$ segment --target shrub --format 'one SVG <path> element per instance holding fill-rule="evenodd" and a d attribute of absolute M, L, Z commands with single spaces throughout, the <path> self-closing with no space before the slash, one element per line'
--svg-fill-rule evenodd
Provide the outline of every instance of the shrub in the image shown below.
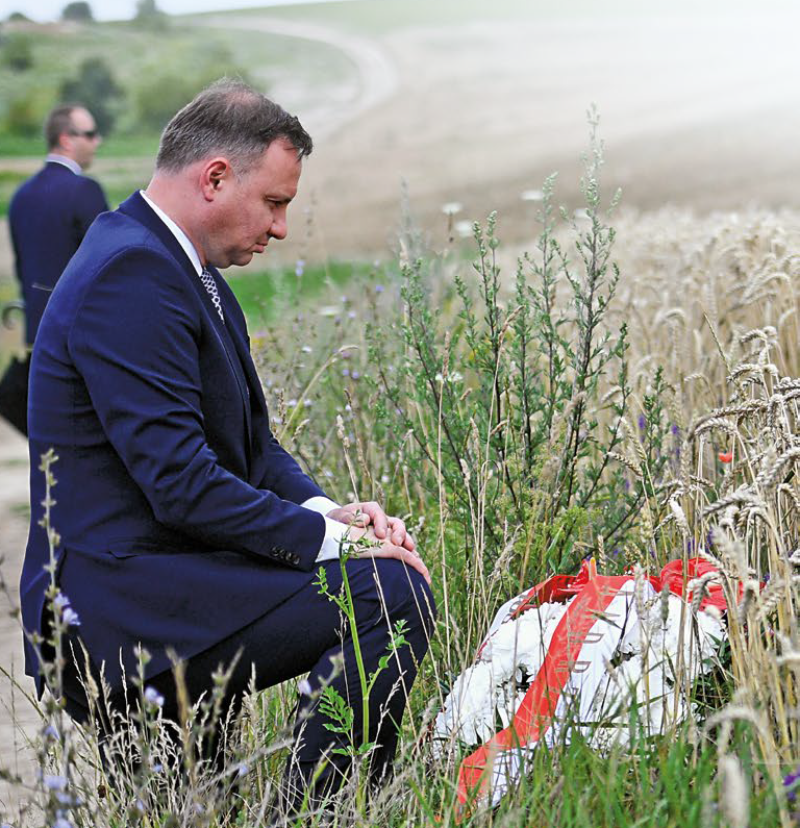
<path fill-rule="evenodd" d="M 5 66 L 16 72 L 23 72 L 32 68 L 34 64 L 33 52 L 30 37 L 24 34 L 14 33 L 5 38 L 0 46 L 0 62 Z"/>
<path fill-rule="evenodd" d="M 212 44 L 199 60 L 195 61 L 193 70 L 188 72 L 178 55 L 173 65 L 161 63 L 142 72 L 141 79 L 132 92 L 132 107 L 135 113 L 135 128 L 141 131 L 155 131 L 160 132 L 174 114 L 193 99 L 198 93 L 212 82 L 223 76 L 237 76 L 247 80 L 228 49 L 220 44 Z"/>
<path fill-rule="evenodd" d="M 89 22 L 93 22 L 94 19 L 90 4 L 84 0 L 73 0 L 73 2 L 68 3 L 64 8 L 61 15 L 63 20 L 82 23 Z"/>
<path fill-rule="evenodd" d="M 116 119 L 117 110 L 123 96 L 123 90 L 117 83 L 110 69 L 102 57 L 90 57 L 80 64 L 77 76 L 64 82 L 61 88 L 60 95 L 62 100 L 80 102 L 92 112 L 100 132 L 107 135 L 111 132 Z"/>
<path fill-rule="evenodd" d="M 41 137 L 43 122 L 48 112 L 53 105 L 55 97 L 52 89 L 43 86 L 31 92 L 17 95 L 9 101 L 5 114 L 3 125 L 5 131 L 12 135 L 28 138 L 34 138 Z"/>

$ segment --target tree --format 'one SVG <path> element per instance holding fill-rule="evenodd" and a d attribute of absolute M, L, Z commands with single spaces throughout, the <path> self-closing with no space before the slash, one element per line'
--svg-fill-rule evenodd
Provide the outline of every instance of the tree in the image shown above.
<path fill-rule="evenodd" d="M 62 12 L 62 20 L 83 23 L 90 22 L 94 20 L 90 4 L 84 0 L 74 0 L 65 6 Z"/>
<path fill-rule="evenodd" d="M 28 70 L 33 66 L 34 62 L 32 51 L 30 38 L 25 35 L 15 33 L 9 36 L 4 41 L 0 47 L 0 62 L 14 71 L 21 72 Z"/>
<path fill-rule="evenodd" d="M 123 89 L 118 85 L 105 61 L 99 57 L 85 59 L 81 64 L 76 78 L 65 81 L 61 88 L 61 100 L 80 102 L 89 109 L 94 117 L 100 132 L 104 134 L 110 133 L 116 118 L 116 110 L 123 97 Z"/>
<path fill-rule="evenodd" d="M 168 16 L 157 7 L 156 0 L 137 0 L 134 22 L 139 26 L 145 28 L 159 28 L 168 23 Z"/>
<path fill-rule="evenodd" d="M 162 13 L 157 7 L 155 0 L 137 0 L 136 9 L 136 19 L 139 20 L 150 18 L 161 15 Z"/>
<path fill-rule="evenodd" d="M 8 22 L 31 22 L 31 19 L 23 13 L 18 11 L 14 11 L 8 15 Z"/>

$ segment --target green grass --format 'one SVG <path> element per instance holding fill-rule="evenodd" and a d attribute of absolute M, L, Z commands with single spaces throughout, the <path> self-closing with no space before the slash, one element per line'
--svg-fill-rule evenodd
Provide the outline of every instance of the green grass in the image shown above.
<path fill-rule="evenodd" d="M 158 148 L 159 134 L 131 134 L 125 135 L 113 134 L 103 140 L 98 157 L 103 158 L 154 158 Z M 46 151 L 42 137 L 38 135 L 25 136 L 0 133 L 0 156 L 10 158 L 41 158 Z M 16 174 L 8 171 L 0 170 L 0 184 L 4 176 Z"/>
<path fill-rule="evenodd" d="M 311 41 L 244 29 L 226 29 L 171 20 L 162 28 L 153 32 L 122 23 L 99 24 L 61 31 L 40 27 L 19 35 L 29 40 L 33 65 L 25 71 L 14 71 L 0 60 L 0 156 L 15 157 L 39 156 L 42 152 L 41 125 L 47 112 L 57 103 L 63 81 L 76 76 L 79 66 L 88 58 L 103 58 L 125 96 L 116 103 L 116 124 L 102 151 L 106 157 L 143 157 L 153 155 L 161 128 L 169 117 L 207 83 L 223 74 L 242 76 L 267 93 L 276 82 L 288 75 L 316 101 L 350 77 L 355 68 L 346 56 L 336 48 Z M 294 101 L 293 107 L 305 105 L 304 101 Z"/>
<path fill-rule="evenodd" d="M 281 317 L 288 309 L 295 312 L 313 309 L 313 303 L 331 287 L 341 288 L 370 274 L 372 268 L 365 263 L 353 262 L 330 262 L 325 264 L 306 267 L 301 278 L 297 277 L 294 267 L 253 273 L 226 272 L 226 279 L 233 290 L 247 317 L 251 332 L 264 325 L 269 325 Z"/>

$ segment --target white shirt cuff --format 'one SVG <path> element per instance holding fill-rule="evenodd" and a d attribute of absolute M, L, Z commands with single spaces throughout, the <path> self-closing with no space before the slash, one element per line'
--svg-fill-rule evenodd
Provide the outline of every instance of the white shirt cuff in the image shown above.
<path fill-rule="evenodd" d="M 340 555 L 341 540 L 347 532 L 349 528 L 346 524 L 325 517 L 325 536 L 320 551 L 317 556 L 316 562 L 339 559 Z"/>
<path fill-rule="evenodd" d="M 339 504 L 323 496 L 314 496 L 300 504 L 303 508 L 307 508 L 324 516 L 333 509 L 340 508 Z"/>
<path fill-rule="evenodd" d="M 345 524 L 325 516 L 333 509 L 340 508 L 337 503 L 324 496 L 316 496 L 308 499 L 299 505 L 305 508 L 323 515 L 325 522 L 325 535 L 319 552 L 316 558 L 316 562 L 339 559 L 340 555 L 340 546 L 341 540 L 349 527 Z"/>

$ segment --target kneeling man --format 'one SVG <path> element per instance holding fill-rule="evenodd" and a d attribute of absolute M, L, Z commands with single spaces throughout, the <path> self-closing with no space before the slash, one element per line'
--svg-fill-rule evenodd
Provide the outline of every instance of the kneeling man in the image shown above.
<path fill-rule="evenodd" d="M 265 398 L 250 355 L 245 319 L 236 298 L 216 269 L 243 264 L 287 233 L 286 214 L 313 142 L 295 117 L 242 83 L 223 81 L 207 89 L 173 118 L 162 135 L 154 176 L 147 189 L 97 219 L 51 295 L 35 344 L 30 379 L 31 529 L 20 587 L 26 633 L 47 636 L 48 538 L 39 523 L 46 479 L 38 469 L 41 455 L 52 447 L 58 457 L 51 524 L 60 533 L 55 578 L 93 663 L 121 700 L 125 678 L 136 674 L 136 645 L 150 652 L 145 679 L 164 700 L 164 714 L 176 717 L 177 703 L 169 652 L 183 660 L 192 701 L 212 687 L 211 672 L 242 653 L 228 685 L 228 703 L 236 705 L 254 672 L 260 689 L 308 671 L 312 694 L 331 679 L 331 658 L 343 654 L 344 668 L 332 677 L 333 685 L 354 709 L 354 740 L 376 742 L 371 773 L 380 777 L 390 769 L 407 694 L 427 647 L 433 616 L 428 572 L 402 522 L 371 502 L 337 506 L 302 470 L 271 434 Z M 352 540 L 365 533 L 378 543 L 368 554 L 346 563 L 365 668 L 374 671 L 389 642 L 392 623 L 405 619 L 409 646 L 401 648 L 370 693 L 370 734 L 361 733 L 361 694 L 350 629 L 342 636 L 338 610 L 314 586 L 315 573 L 323 565 L 332 592 L 341 585 L 339 552 L 344 533 Z M 296 749 L 300 784 L 311 779 L 321 759 L 328 762 L 315 784 L 333 790 L 347 770 L 347 759 L 330 751 L 342 737 L 325 729 L 325 717 L 310 705 Z M 67 708 L 77 719 L 86 713 L 86 701 L 74 666 L 69 659 L 64 678 Z M 36 647 L 26 640 L 27 668 L 41 693 L 43 680 Z M 350 525 L 360 513 L 362 527 Z"/>

